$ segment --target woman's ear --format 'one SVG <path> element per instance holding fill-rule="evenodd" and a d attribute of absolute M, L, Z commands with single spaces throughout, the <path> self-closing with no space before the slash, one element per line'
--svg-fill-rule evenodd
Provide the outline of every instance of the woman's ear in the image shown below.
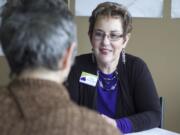
<path fill-rule="evenodd" d="M 74 56 L 73 55 L 74 51 L 76 48 L 76 43 L 73 43 L 70 45 L 71 46 L 66 49 L 64 54 L 62 58 L 59 62 L 59 66 L 61 71 L 65 71 L 65 72 L 69 73 L 71 67 L 73 62 L 73 58 Z"/>

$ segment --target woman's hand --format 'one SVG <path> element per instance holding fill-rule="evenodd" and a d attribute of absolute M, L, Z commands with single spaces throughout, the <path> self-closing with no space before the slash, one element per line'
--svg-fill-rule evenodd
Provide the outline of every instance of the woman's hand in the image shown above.
<path fill-rule="evenodd" d="M 100 115 L 107 121 L 107 122 L 115 127 L 117 127 L 116 121 L 113 119 L 103 114 Z"/>

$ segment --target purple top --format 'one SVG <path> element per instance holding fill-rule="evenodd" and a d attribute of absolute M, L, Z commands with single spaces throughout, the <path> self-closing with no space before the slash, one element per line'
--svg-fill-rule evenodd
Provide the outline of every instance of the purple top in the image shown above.
<path fill-rule="evenodd" d="M 98 70 L 99 78 L 97 88 L 97 109 L 100 114 L 103 114 L 109 117 L 114 119 L 116 110 L 116 103 L 118 88 L 119 88 L 117 84 L 118 84 L 118 80 L 116 71 L 111 74 L 105 74 L 99 71 Z M 124 133 L 128 133 L 132 132 L 132 126 L 131 121 L 127 118 L 119 118 L 121 119 L 116 119 L 116 121 L 118 129 Z"/>

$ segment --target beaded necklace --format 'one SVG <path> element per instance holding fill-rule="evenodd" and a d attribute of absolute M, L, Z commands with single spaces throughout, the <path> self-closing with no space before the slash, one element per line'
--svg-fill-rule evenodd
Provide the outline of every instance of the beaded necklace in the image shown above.
<path fill-rule="evenodd" d="M 99 87 L 100 87 L 104 90 L 109 91 L 117 90 L 116 89 L 118 82 L 118 72 L 116 71 L 112 72 L 114 73 L 109 74 L 105 74 L 98 70 L 97 73 L 99 77 L 98 83 Z"/>

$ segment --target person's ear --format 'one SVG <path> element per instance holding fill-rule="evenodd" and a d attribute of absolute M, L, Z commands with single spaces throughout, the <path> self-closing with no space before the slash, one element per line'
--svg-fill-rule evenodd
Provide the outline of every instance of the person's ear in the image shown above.
<path fill-rule="evenodd" d="M 131 34 L 130 33 L 126 35 L 123 41 L 123 47 L 125 48 L 130 38 Z"/>
<path fill-rule="evenodd" d="M 63 70 L 61 71 L 66 70 L 69 72 L 70 69 L 73 61 L 73 57 L 75 57 L 73 55 L 74 51 L 76 48 L 76 43 L 75 42 L 71 44 L 70 47 L 69 47 L 66 49 L 64 54 L 62 58 L 59 63 L 60 70 Z"/>

